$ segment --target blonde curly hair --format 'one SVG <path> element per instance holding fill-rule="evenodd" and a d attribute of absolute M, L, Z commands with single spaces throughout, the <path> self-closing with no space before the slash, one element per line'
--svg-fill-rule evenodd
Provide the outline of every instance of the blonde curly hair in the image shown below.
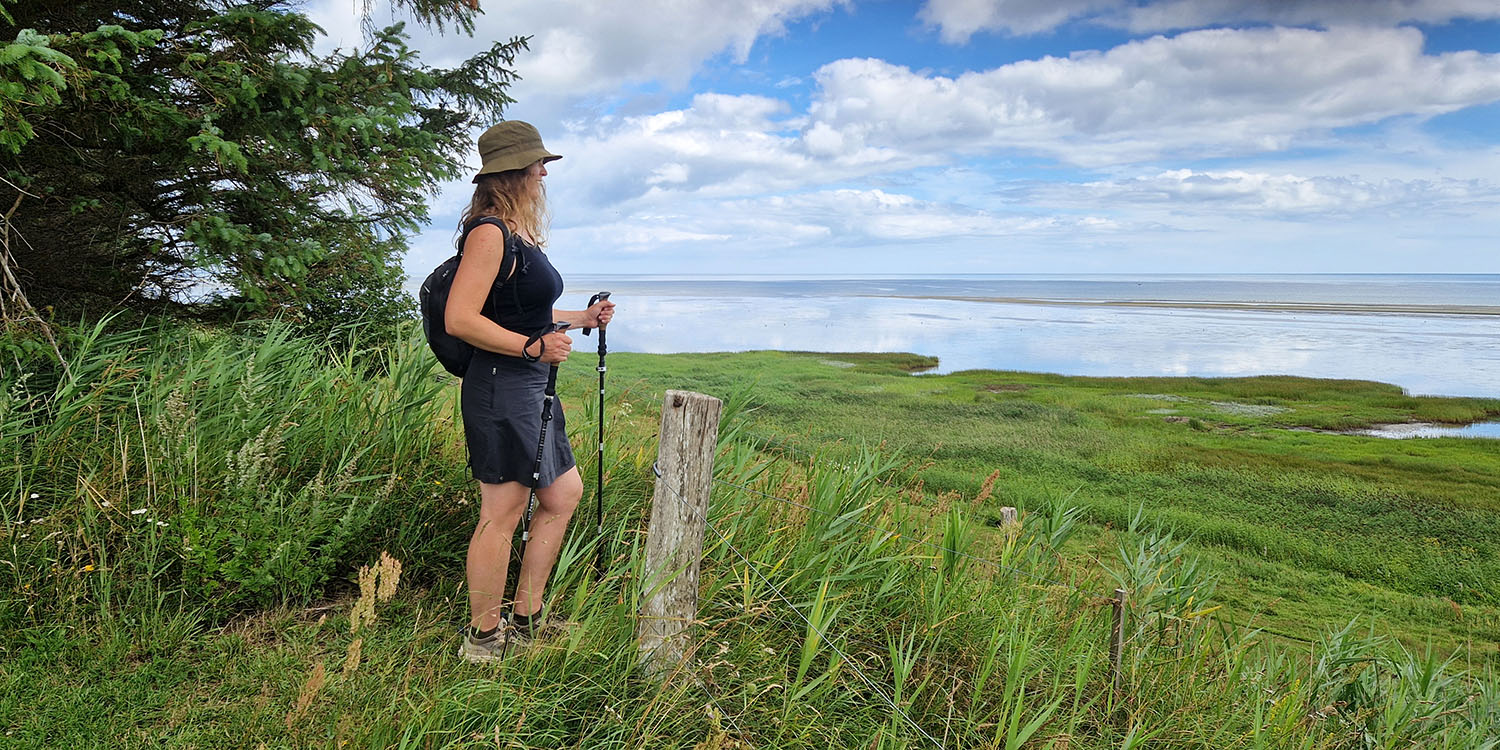
<path fill-rule="evenodd" d="M 512 233 L 521 233 L 533 239 L 538 247 L 546 246 L 546 234 L 550 224 L 550 213 L 547 202 L 544 182 L 532 177 L 529 166 L 526 168 L 482 175 L 477 180 L 475 190 L 469 206 L 462 212 L 459 225 L 459 234 L 472 220 L 483 217 L 495 217 L 503 220 Z"/>

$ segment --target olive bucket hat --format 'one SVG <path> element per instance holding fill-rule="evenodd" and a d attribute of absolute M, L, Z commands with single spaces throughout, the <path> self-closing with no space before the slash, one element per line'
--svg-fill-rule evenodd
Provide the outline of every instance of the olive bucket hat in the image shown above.
<path fill-rule="evenodd" d="M 487 129 L 478 139 L 478 149 L 482 162 L 481 168 L 472 181 L 478 183 L 480 176 L 507 171 L 522 169 L 539 160 L 546 162 L 563 158 L 559 155 L 550 153 L 543 145 L 539 131 L 529 123 L 517 120 L 501 121 Z"/>

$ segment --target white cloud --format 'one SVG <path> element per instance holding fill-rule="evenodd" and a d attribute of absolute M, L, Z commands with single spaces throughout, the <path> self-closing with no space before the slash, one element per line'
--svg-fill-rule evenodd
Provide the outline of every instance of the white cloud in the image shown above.
<path fill-rule="evenodd" d="M 967 43 L 974 33 L 995 31 L 1019 35 L 1047 32 L 1071 21 L 1087 21 L 1140 33 L 1190 29 L 1225 24 L 1270 24 L 1300 26 L 1389 26 L 1409 22 L 1440 24 L 1457 19 L 1486 20 L 1500 18 L 1500 4 L 1486 0 L 1163 0 L 1142 3 L 1136 0 L 928 0 L 918 14 L 922 21 L 938 29 L 942 40 L 951 43 Z"/>
<path fill-rule="evenodd" d="M 1423 55 L 1423 35 L 1415 29 L 1337 29 L 1328 31 L 1272 28 L 1243 30 L 1213 29 L 1131 42 L 1109 50 L 1030 60 L 951 78 L 927 75 L 877 59 L 844 59 L 826 65 L 815 74 L 822 90 L 810 110 L 807 131 L 823 150 L 840 143 L 845 155 L 867 149 L 971 153 L 1011 149 L 1030 150 L 1078 164 L 1095 165 L 1145 160 L 1172 154 L 1198 156 L 1281 150 L 1302 134 L 1376 122 L 1400 115 L 1430 116 L 1500 99 L 1500 55 L 1471 52 Z"/>
<path fill-rule="evenodd" d="M 556 0 L 502 3 L 495 0 L 482 0 L 473 38 L 431 35 L 409 22 L 406 28 L 429 64 L 450 65 L 488 48 L 494 41 L 530 35 L 530 51 L 522 54 L 515 65 L 522 78 L 509 92 L 529 109 L 556 111 L 560 103 L 593 96 L 616 97 L 624 86 L 660 81 L 673 88 L 685 85 L 703 62 L 724 53 L 743 63 L 758 38 L 782 34 L 789 23 L 844 6 L 849 0 L 757 0 L 753 2 L 683 2 L 679 0 L 634 0 L 630 2 L 595 2 L 591 0 Z M 318 0 L 308 11 L 330 33 L 322 48 L 357 45 L 360 38 L 352 0 Z M 372 18 L 381 26 L 397 19 L 382 0 L 372 9 Z"/>
<path fill-rule="evenodd" d="M 549 146 L 568 157 L 551 166 L 557 203 L 582 211 L 651 209 L 686 195 L 734 198 L 863 181 L 925 167 L 951 166 L 973 156 L 1040 155 L 1088 167 L 1274 152 L 1329 136 L 1338 128 L 1406 116 L 1420 118 L 1500 99 L 1500 55 L 1471 52 L 1424 55 L 1422 34 L 1414 29 L 1305 29 L 1204 30 L 1131 42 L 1106 51 L 1023 61 L 949 78 L 912 70 L 877 59 L 841 59 L 816 70 L 814 100 L 805 112 L 794 112 L 778 97 L 699 93 L 686 108 L 635 115 L 580 116 L 544 130 Z M 528 79 L 533 84 L 553 75 L 557 97 L 577 97 L 633 80 L 690 75 L 705 57 L 724 51 L 743 56 L 759 34 L 775 33 L 787 20 L 837 7 L 842 0 L 774 0 L 753 4 L 673 4 L 660 0 L 627 11 L 617 4 L 586 8 L 582 0 L 499 8 L 480 18 L 480 40 L 447 39 L 424 47 L 460 58 L 504 26 L 537 29 L 539 42 L 525 59 L 554 54 L 558 62 Z M 1072 0 L 1064 3 L 1002 4 L 1011 11 L 1113 7 L 1115 0 Z M 935 3 L 928 6 L 981 16 L 992 4 Z M 318 5 L 324 25 L 336 23 L 344 0 Z M 689 32 L 692 19 L 709 19 Z"/>
<path fill-rule="evenodd" d="M 780 100 L 749 95 L 733 96 L 700 93 L 687 108 L 634 117 L 613 117 L 578 123 L 555 139 L 547 139 L 565 159 L 548 168 L 558 176 L 548 183 L 556 198 L 600 209 L 664 194 L 703 193 L 736 195 L 797 186 L 797 171 L 808 166 L 808 158 L 796 152 L 795 138 L 779 134 L 784 127 L 774 118 L 786 108 Z"/>
<path fill-rule="evenodd" d="M 561 230 L 554 237 L 554 244 L 566 244 L 574 247 L 607 248 L 610 254 L 619 253 L 648 253 L 667 245 L 688 244 L 722 243 L 732 239 L 731 235 L 710 233 L 681 228 L 668 222 L 680 221 L 680 217 L 644 215 L 626 221 Z"/>
<path fill-rule="evenodd" d="M 1030 34 L 1050 30 L 1070 20 L 1091 15 L 1124 4 L 1119 0 L 928 0 L 919 13 L 919 18 L 930 26 L 938 27 L 942 40 L 952 43 L 966 43 L 975 32 L 1002 30 L 1015 34 Z"/>
<path fill-rule="evenodd" d="M 1241 155 L 1310 142 L 1332 143 L 1330 130 L 1405 114 L 1417 117 L 1500 95 L 1500 55 L 1421 55 L 1421 35 L 1412 30 L 1262 30 L 1197 32 L 1129 44 L 1107 52 L 1023 62 L 951 79 L 927 75 L 876 60 L 841 60 L 818 70 L 819 89 L 807 113 L 792 112 L 779 98 L 700 94 L 684 109 L 575 122 L 557 146 L 568 158 L 553 165 L 550 187 L 560 214 L 554 245 L 604 268 L 615 250 L 701 270 L 814 247 L 880 248 L 881 269 L 903 262 L 903 244 L 948 253 L 963 247 L 1018 248 L 1110 248 L 1210 232 L 1226 217 L 1249 226 L 1361 216 L 1369 231 L 1407 232 L 1433 215 L 1477 217 L 1500 202 L 1483 166 L 1496 164 L 1500 151 L 1459 155 L 1414 138 L 1389 136 L 1387 153 L 1362 148 L 1359 162 L 1286 156 L 1277 168 L 1141 169 L 1133 163 L 1171 163 L 1202 154 Z M 1066 162 L 1110 165 L 1115 177 L 1059 184 L 1006 177 L 967 159 L 1019 153 L 1041 153 Z"/>
<path fill-rule="evenodd" d="M 820 227 L 820 234 L 836 243 L 860 247 L 894 242 L 943 240 L 956 238 L 1011 237 L 1021 234 L 1044 234 L 1069 231 L 1084 226 L 1103 231 L 1116 227 L 1112 220 L 1092 216 L 1022 215 L 1001 215 L 960 205 L 940 203 L 877 189 L 832 189 L 789 195 L 726 201 L 720 205 L 726 214 L 776 219 L 787 226 Z"/>
<path fill-rule="evenodd" d="M 1135 32 L 1144 32 L 1191 28 L 1224 23 L 1268 23 L 1286 25 L 1393 25 L 1410 22 L 1441 24 L 1458 19 L 1488 20 L 1500 18 L 1500 5 L 1490 0 L 1305 0 L 1290 2 L 1283 0 L 1169 0 L 1141 5 L 1116 0 L 1116 13 L 1108 20 Z"/>
<path fill-rule="evenodd" d="M 606 261 L 621 252 L 666 257 L 716 254 L 760 259 L 765 253 L 781 254 L 811 247 L 878 249 L 902 258 L 906 247 L 930 247 L 932 243 L 977 240 L 1014 240 L 1021 237 L 1066 239 L 1080 231 L 1098 235 L 1146 227 L 1079 210 L 1062 213 L 996 213 L 948 203 L 941 203 L 877 189 L 833 189 L 735 199 L 679 196 L 661 210 L 642 210 L 610 222 L 573 227 L 554 233 L 554 244 L 586 266 Z"/>
<path fill-rule="evenodd" d="M 1267 218 L 1344 217 L 1362 214 L 1421 216 L 1467 214 L 1500 204 L 1500 186 L 1478 180 L 1436 179 L 1390 179 L 1368 180 L 1355 176 L 1304 176 L 1240 170 L 1208 170 L 1176 169 L 1140 177 L 1066 185 L 1054 184 L 1040 188 L 1032 197 L 1041 198 L 1053 205 L 1164 205 L 1181 212 L 1231 212 Z"/>

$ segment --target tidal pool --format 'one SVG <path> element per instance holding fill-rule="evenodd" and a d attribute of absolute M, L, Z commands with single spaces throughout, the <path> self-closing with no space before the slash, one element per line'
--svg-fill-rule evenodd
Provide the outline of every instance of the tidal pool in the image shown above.
<path fill-rule="evenodd" d="M 1453 437 L 1463 438 L 1500 439 L 1500 422 L 1485 422 L 1459 426 L 1428 423 L 1408 423 L 1384 425 L 1378 425 L 1369 429 L 1353 432 L 1357 434 L 1394 439 Z"/>

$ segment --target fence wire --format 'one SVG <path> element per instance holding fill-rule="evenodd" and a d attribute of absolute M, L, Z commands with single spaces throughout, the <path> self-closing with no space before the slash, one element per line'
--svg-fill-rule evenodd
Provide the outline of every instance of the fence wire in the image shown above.
<path fill-rule="evenodd" d="M 947 548 L 920 538 L 913 538 L 917 543 L 935 550 L 960 556 L 975 562 L 1013 573 L 1027 576 L 1042 582 L 1071 589 L 1091 596 L 1095 594 L 1073 584 L 1052 579 L 1033 572 L 1005 565 L 996 561 Z M 812 462 L 828 464 L 824 458 L 785 439 L 774 436 L 750 434 L 750 438 L 761 443 L 765 449 L 786 454 L 794 454 Z M 1254 626 L 1218 616 L 1205 614 L 1204 618 L 1220 624 L 1305 645 L 1316 646 L 1319 642 L 1314 640 L 1262 626 Z M 828 514 L 818 509 L 786 498 L 780 497 L 748 487 L 716 478 L 714 483 L 748 492 L 772 500 L 814 512 Z M 897 539 L 903 537 L 900 533 L 858 521 L 852 521 L 857 525 L 884 533 L 893 533 Z M 1111 601 L 1113 597 L 1105 597 L 1101 603 Z"/>

